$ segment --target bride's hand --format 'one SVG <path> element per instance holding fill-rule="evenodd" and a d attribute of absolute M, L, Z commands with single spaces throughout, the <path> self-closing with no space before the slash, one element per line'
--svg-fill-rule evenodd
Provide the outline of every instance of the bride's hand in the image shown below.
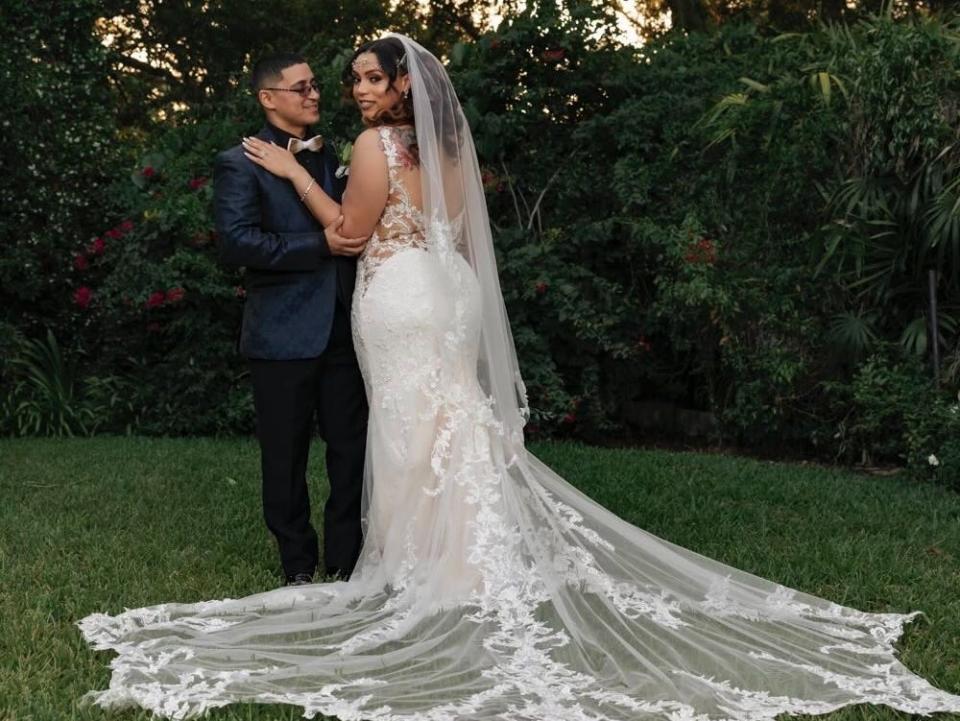
<path fill-rule="evenodd" d="M 294 154 L 272 142 L 268 143 L 254 137 L 244 137 L 242 143 L 246 157 L 278 177 L 292 179 L 295 173 L 301 170 L 301 166 L 297 163 Z"/>

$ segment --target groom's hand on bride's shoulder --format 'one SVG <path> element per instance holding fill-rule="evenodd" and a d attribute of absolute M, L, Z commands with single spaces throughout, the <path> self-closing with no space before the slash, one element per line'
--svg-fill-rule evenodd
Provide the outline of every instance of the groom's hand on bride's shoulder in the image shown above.
<path fill-rule="evenodd" d="M 356 238 L 348 238 L 341 235 L 341 230 L 343 223 L 343 217 L 342 215 L 323 229 L 329 249 L 332 255 L 353 256 L 357 256 L 362 252 L 367 242 L 368 237 Z"/>

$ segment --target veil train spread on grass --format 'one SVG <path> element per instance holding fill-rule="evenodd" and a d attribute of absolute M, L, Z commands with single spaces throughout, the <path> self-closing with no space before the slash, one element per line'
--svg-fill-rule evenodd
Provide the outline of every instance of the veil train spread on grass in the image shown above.
<path fill-rule="evenodd" d="M 487 214 L 473 142 L 447 74 L 433 55 L 401 35 L 405 47 L 414 103 L 424 208 L 411 208 L 393 169 L 398 154 L 395 133 L 380 132 L 391 170 L 391 196 L 385 215 L 411 230 L 379 245 L 373 240 L 361 265 L 353 312 L 355 338 L 371 404 L 364 505 L 365 545 L 351 581 L 282 588 L 242 599 L 153 606 L 111 616 L 93 613 L 78 624 L 93 647 L 116 651 L 110 687 L 90 696 L 103 707 L 141 706 L 167 718 L 187 718 L 235 702 L 285 703 L 342 719 L 549 721 L 665 719 L 772 719 L 781 713 L 818 714 L 856 703 L 885 704 L 913 714 L 960 710 L 960 697 L 937 689 L 898 662 L 893 645 L 913 615 L 865 613 L 777 585 L 668 543 L 621 520 L 574 489 L 523 448 L 525 397 L 497 277 Z"/>

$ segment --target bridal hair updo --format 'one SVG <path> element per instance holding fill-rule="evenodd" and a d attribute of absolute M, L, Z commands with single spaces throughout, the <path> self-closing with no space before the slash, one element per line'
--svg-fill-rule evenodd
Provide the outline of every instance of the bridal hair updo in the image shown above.
<path fill-rule="evenodd" d="M 389 88 L 396 90 L 397 78 L 407 73 L 404 63 L 405 57 L 405 48 L 398 38 L 388 37 L 365 43 L 355 51 L 342 72 L 342 80 L 345 98 L 353 101 L 353 64 L 360 55 L 372 52 L 377 58 L 381 68 L 389 80 Z M 414 121 L 412 90 L 405 99 L 400 93 L 400 100 L 392 107 L 380 113 L 372 123 L 364 120 L 368 125 L 390 125 L 410 123 Z"/>

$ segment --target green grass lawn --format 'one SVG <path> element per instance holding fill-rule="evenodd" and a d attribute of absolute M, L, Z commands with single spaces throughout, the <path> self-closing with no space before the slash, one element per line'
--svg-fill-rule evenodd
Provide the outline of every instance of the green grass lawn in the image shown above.
<path fill-rule="evenodd" d="M 146 712 L 107 713 L 77 704 L 87 690 L 108 685 L 110 653 L 89 650 L 73 623 L 93 611 L 118 612 L 126 607 L 247 595 L 279 584 L 277 558 L 260 516 L 258 449 L 251 440 L 104 439 L 0 441 L 0 721 L 50 721 L 151 718 Z M 534 452 L 570 481 L 631 522 L 672 541 L 778 582 L 868 611 L 924 611 L 927 616 L 910 625 L 901 646 L 904 663 L 939 686 L 960 693 L 960 495 L 896 478 L 877 478 L 817 467 L 780 464 L 716 455 L 645 450 L 613 450 L 558 443 L 536 444 Z M 213 721 L 299 719 L 293 707 L 232 706 L 209 714 Z M 890 719 L 908 717 L 882 708 L 856 707 L 830 715 L 832 719 Z M 313 455 L 315 518 L 326 489 L 317 448 Z"/>

